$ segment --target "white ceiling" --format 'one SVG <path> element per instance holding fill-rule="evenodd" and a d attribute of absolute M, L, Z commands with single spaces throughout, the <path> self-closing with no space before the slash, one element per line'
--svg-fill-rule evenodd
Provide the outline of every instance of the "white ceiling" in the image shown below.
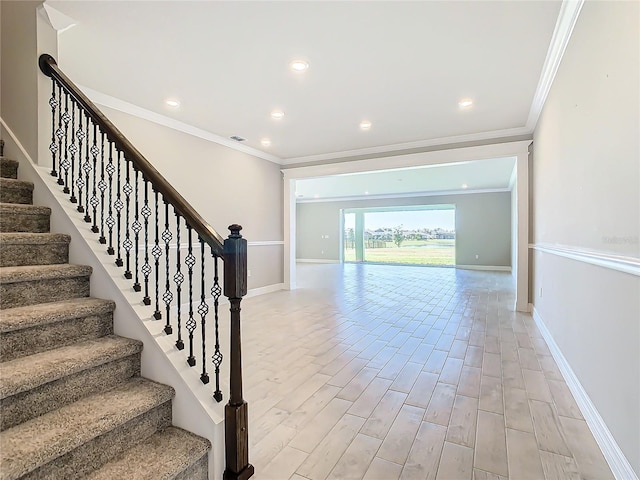
<path fill-rule="evenodd" d="M 509 189 L 515 161 L 515 157 L 508 157 L 442 165 L 433 165 L 415 168 L 408 168 L 366 173 L 350 174 L 300 180 L 296 180 L 296 195 L 301 202 L 351 197 L 410 196 L 427 193 L 431 195 L 463 191 L 470 192 L 492 190 L 492 191 Z"/>
<path fill-rule="evenodd" d="M 60 65 L 74 82 L 114 98 L 226 138 L 237 134 L 247 139 L 245 143 L 283 164 L 345 156 L 344 152 L 387 151 L 448 141 L 530 133 L 533 127 L 527 123 L 562 2 L 558 1 L 499 1 L 279 2 L 209 1 L 199 2 L 159 1 L 151 2 L 46 0 L 48 4 L 74 19 L 77 25 L 60 34 Z M 287 64 L 296 57 L 309 61 L 310 69 L 302 75 L 290 71 Z M 457 101 L 468 96 L 476 102 L 470 110 L 460 111 Z M 163 103 L 168 96 L 180 99 L 181 108 L 172 110 Z M 273 108 L 281 108 L 286 116 L 278 122 L 269 117 Z M 374 124 L 369 132 L 360 131 L 357 124 L 365 118 Z M 259 142 L 265 136 L 273 143 L 266 149 Z"/>

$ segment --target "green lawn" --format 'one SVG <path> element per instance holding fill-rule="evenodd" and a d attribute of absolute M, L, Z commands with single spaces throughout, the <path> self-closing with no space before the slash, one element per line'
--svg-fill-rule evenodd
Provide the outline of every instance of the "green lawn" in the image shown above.
<path fill-rule="evenodd" d="M 365 262 L 400 264 L 431 265 L 435 265 L 450 266 L 455 265 L 455 240 L 406 240 L 400 248 L 391 242 L 387 242 L 387 248 L 365 248 Z M 349 262 L 355 262 L 355 249 L 345 249 L 344 261 Z"/>

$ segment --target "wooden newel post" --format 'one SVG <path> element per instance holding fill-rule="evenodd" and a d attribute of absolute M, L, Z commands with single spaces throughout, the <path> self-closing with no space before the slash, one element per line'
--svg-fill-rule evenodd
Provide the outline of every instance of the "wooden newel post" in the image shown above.
<path fill-rule="evenodd" d="M 241 332 L 240 305 L 242 298 L 247 292 L 247 242 L 240 234 L 241 226 L 235 224 L 228 227 L 231 233 L 224 243 L 223 257 L 224 261 L 224 294 L 230 301 L 230 394 L 229 401 L 225 408 L 225 433 L 226 467 L 224 474 L 224 480 L 244 480 L 250 478 L 254 472 L 254 467 L 248 463 L 248 404 L 243 400 L 242 383 Z"/>

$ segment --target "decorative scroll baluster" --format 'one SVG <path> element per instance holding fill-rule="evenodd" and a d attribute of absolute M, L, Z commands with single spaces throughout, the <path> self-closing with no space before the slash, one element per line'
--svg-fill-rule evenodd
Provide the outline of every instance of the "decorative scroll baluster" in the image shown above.
<path fill-rule="evenodd" d="M 97 190 L 96 192 L 97 184 L 96 178 L 97 172 L 97 156 L 100 150 L 97 145 L 97 127 L 95 123 L 93 125 L 93 143 L 91 148 L 91 152 L 93 163 L 92 197 L 91 197 L 90 201 L 93 211 L 93 224 L 91 229 L 93 233 L 99 233 L 99 228 L 97 225 L 97 206 L 99 205 L 99 201 L 97 197 Z"/>
<path fill-rule="evenodd" d="M 98 184 L 98 187 L 100 191 L 100 234 L 99 242 L 102 244 L 106 244 L 105 229 L 104 230 L 105 211 L 104 207 L 105 191 L 107 187 L 107 184 L 104 179 L 105 166 L 104 163 L 104 149 L 105 135 L 101 131 L 101 145 L 100 149 L 101 161 L 101 171 L 100 180 Z"/>
<path fill-rule="evenodd" d="M 84 216 L 84 220 L 87 224 L 91 222 L 91 217 L 89 214 L 89 209 L 90 195 L 89 191 L 90 183 L 90 174 L 92 169 L 90 159 L 90 139 L 89 118 L 90 117 L 86 116 L 86 125 L 85 129 L 84 136 L 86 140 L 85 147 L 85 161 L 82 168 L 83 168 L 85 175 L 84 185 L 85 193 L 85 207 L 86 211 Z"/>
<path fill-rule="evenodd" d="M 77 199 L 75 195 L 75 156 L 78 151 L 76 144 L 75 116 L 76 106 L 74 100 L 71 103 L 71 143 L 68 148 L 70 155 L 70 164 L 71 178 L 69 182 L 71 187 L 70 194 L 70 203 L 77 203 Z"/>
<path fill-rule="evenodd" d="M 181 271 L 181 257 L 180 253 L 181 249 L 180 238 L 180 216 L 174 207 L 174 211 L 176 216 L 176 241 L 177 245 L 176 252 L 176 264 L 177 270 L 173 277 L 176 284 L 177 322 L 177 334 L 176 347 L 179 351 L 184 349 L 184 343 L 182 339 L 181 320 L 181 286 L 184 280 L 184 276 Z"/>
<path fill-rule="evenodd" d="M 159 245 L 159 215 L 158 196 L 158 192 L 154 190 L 155 204 L 155 244 L 152 250 L 152 254 L 155 260 L 155 311 L 153 316 L 156 320 L 160 320 L 162 316 L 159 305 L 159 273 L 160 275 L 159 261 L 162 254 L 162 250 Z"/>
<path fill-rule="evenodd" d="M 109 160 L 106 169 L 108 176 L 108 216 L 106 220 L 106 223 L 109 230 L 109 235 L 107 253 L 110 255 L 115 255 L 115 251 L 113 245 L 113 228 L 115 224 L 115 221 L 113 217 L 113 176 L 115 169 L 113 162 L 113 144 L 109 139 Z"/>
<path fill-rule="evenodd" d="M 126 174 L 126 179 L 123 191 L 125 194 L 125 202 L 126 206 L 125 213 L 125 239 L 123 243 L 123 246 L 125 250 L 126 266 L 124 277 L 127 279 L 132 279 L 132 274 L 130 268 L 130 252 L 133 244 L 130 238 L 130 229 L 132 226 L 130 223 L 130 196 L 133 190 L 130 180 L 130 162 L 125 156 Z"/>
<path fill-rule="evenodd" d="M 58 140 L 57 157 L 58 155 L 58 177 L 57 181 L 58 185 L 64 185 L 64 181 L 62 177 L 62 172 L 63 168 L 62 165 L 63 153 L 62 140 L 65 135 L 62 125 L 63 125 L 62 96 L 62 87 L 58 85 L 58 127 L 56 130 L 56 136 Z"/>
<path fill-rule="evenodd" d="M 56 84 L 54 79 L 52 77 L 52 92 L 49 104 L 51 108 L 52 116 L 51 143 L 49 149 L 52 155 L 52 165 L 51 176 L 56 177 L 58 173 L 56 169 L 56 153 L 59 151 L 58 146 L 56 143 L 56 130 L 55 126 L 56 122 L 56 110 L 59 106 L 58 100 L 56 96 Z"/>
<path fill-rule="evenodd" d="M 118 148 L 117 153 L 117 187 L 116 200 L 113 207 L 116 209 L 116 235 L 117 257 L 115 263 L 118 267 L 123 267 L 123 261 L 121 255 L 121 211 L 124 207 L 124 204 L 121 199 L 121 166 L 122 164 L 121 159 L 122 153 Z"/>
<path fill-rule="evenodd" d="M 193 333 L 196 327 L 196 321 L 194 320 L 193 301 L 193 267 L 197 261 L 193 254 L 192 233 L 192 227 L 187 223 L 188 239 L 188 254 L 185 259 L 185 263 L 188 267 L 189 301 L 188 299 L 189 307 L 189 317 L 186 323 L 186 327 L 189 333 L 189 355 L 187 362 L 190 366 L 194 366 L 196 364 L 196 360 L 193 354 Z"/>
<path fill-rule="evenodd" d="M 68 154 L 68 125 L 71 118 L 68 112 L 68 95 L 65 91 L 65 110 L 62 116 L 62 120 L 64 124 L 64 158 L 62 162 L 62 167 L 64 170 L 63 193 L 69 194 L 70 192 L 68 185 L 68 176 L 70 165 Z"/>
<path fill-rule="evenodd" d="M 214 352 L 212 359 L 215 369 L 215 389 L 213 397 L 217 402 L 222 402 L 223 396 L 220 387 L 220 367 L 222 363 L 223 356 L 220 350 L 219 335 L 219 301 L 222 291 L 219 281 L 218 265 L 219 257 L 217 256 L 212 248 L 212 254 L 214 261 L 214 274 L 213 285 L 211 289 L 211 293 L 213 298 L 214 310 L 214 333 L 215 339 Z"/>
<path fill-rule="evenodd" d="M 201 253 L 201 301 L 197 309 L 198 313 L 201 317 L 201 332 L 202 354 L 202 372 L 200 378 L 203 384 L 207 384 L 210 380 L 206 368 L 206 315 L 208 314 L 209 308 L 205 299 L 205 290 L 206 292 L 205 284 L 206 280 L 205 267 L 205 243 L 203 239 L 199 237 Z"/>
<path fill-rule="evenodd" d="M 85 135 L 83 127 L 83 121 L 84 114 L 80 111 L 78 111 L 78 129 L 75 134 L 78 142 L 78 174 L 75 182 L 78 192 L 77 203 L 78 201 L 77 211 L 80 213 L 84 213 L 84 208 L 82 204 L 82 192 L 84 184 L 82 165 L 83 165 L 82 159 L 83 143 Z"/>
<path fill-rule="evenodd" d="M 148 222 L 151 211 L 148 204 L 148 180 L 143 177 L 144 187 L 144 204 L 142 208 L 141 213 L 144 219 L 144 240 L 145 262 L 143 265 L 141 270 L 144 276 L 144 294 L 143 303 L 147 306 L 151 304 L 151 300 L 149 296 L 149 282 L 148 278 L 151 271 L 151 267 L 149 263 L 148 232 Z"/>
<path fill-rule="evenodd" d="M 170 288 L 170 242 L 172 239 L 172 234 L 169 228 L 169 204 L 163 196 L 163 200 L 165 208 L 165 229 L 162 233 L 162 239 L 165 243 L 165 268 L 166 266 L 165 275 L 166 275 L 165 282 L 165 291 L 162 298 L 166 307 L 166 321 L 164 329 L 165 333 L 168 335 L 172 333 L 172 328 L 170 322 L 170 306 L 173 299 L 173 294 Z"/>
<path fill-rule="evenodd" d="M 139 279 L 139 234 L 142 228 L 142 227 L 139 221 L 139 174 L 138 170 L 134 167 L 135 179 L 135 206 L 134 210 L 135 214 L 135 219 L 132 226 L 135 236 L 135 244 L 134 248 L 135 262 L 135 281 L 133 287 L 134 291 L 139 292 L 141 291 L 141 287 Z"/>

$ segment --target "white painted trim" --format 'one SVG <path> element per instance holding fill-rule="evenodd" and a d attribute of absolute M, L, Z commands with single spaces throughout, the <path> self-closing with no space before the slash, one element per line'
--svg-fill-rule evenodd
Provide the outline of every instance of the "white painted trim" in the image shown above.
<path fill-rule="evenodd" d="M 532 130 L 526 127 L 517 127 L 513 128 L 468 134 L 402 143 L 358 149 L 307 156 L 286 158 L 281 160 L 282 165 L 290 165 L 295 164 L 331 160 L 364 155 L 379 154 L 386 157 L 396 154 L 404 150 L 409 150 L 419 148 L 436 147 L 462 143 L 512 137 L 531 134 Z"/>
<path fill-rule="evenodd" d="M 528 151 L 528 147 L 533 140 L 526 140 L 478 146 L 455 148 L 400 155 L 394 155 L 354 161 L 295 167 L 282 169 L 285 179 L 297 179 L 380 171 L 395 169 L 418 167 L 424 167 L 430 165 L 441 165 L 471 161 L 513 157 L 524 151 Z"/>
<path fill-rule="evenodd" d="M 496 271 L 511 272 L 511 266 L 501 266 L 479 265 L 455 265 L 455 268 L 460 269 L 468 270 L 491 271 Z"/>
<path fill-rule="evenodd" d="M 248 242 L 248 246 L 265 246 L 280 245 L 284 245 L 284 240 L 274 240 L 270 241 L 250 241 Z"/>
<path fill-rule="evenodd" d="M 0 116 L 0 122 L 4 128 L 10 136 L 14 141 L 20 151 L 29 162 L 34 165 L 37 165 L 26 150 L 22 144 L 15 135 L 13 131 L 9 128 L 6 122 Z"/>
<path fill-rule="evenodd" d="M 277 164 L 281 164 L 281 159 L 271 154 L 266 153 L 249 146 L 240 143 L 186 123 L 138 106 L 82 85 L 77 85 L 94 103 L 138 117 L 175 130 L 237 150 Z"/>
<path fill-rule="evenodd" d="M 262 295 L 271 293 L 285 289 L 285 283 L 277 283 L 279 284 L 274 284 L 261 287 L 255 288 L 248 290 L 247 294 L 244 298 L 250 298 Z"/>
<path fill-rule="evenodd" d="M 576 247 L 558 245 L 538 244 L 529 244 L 529 248 L 538 251 L 594 265 L 629 274 L 636 276 L 640 276 L 640 258 L 634 257 L 613 255 L 605 252 L 595 250 L 583 249 Z"/>
<path fill-rule="evenodd" d="M 585 420 L 591 431 L 616 479 L 621 480 L 639 480 L 637 476 L 615 440 L 601 416 L 558 346 L 534 305 L 533 310 L 533 317 L 553 356 Z"/>
<path fill-rule="evenodd" d="M 390 199 L 403 198 L 428 197 L 436 196 L 457 195 L 491 193 L 509 192 L 511 188 L 494 188 L 496 189 L 458 190 L 416 192 L 369 195 L 361 195 L 321 198 L 305 199 L 298 198 L 296 203 L 312 203 L 333 202 L 342 201 L 365 200 Z"/>
<path fill-rule="evenodd" d="M 300 258 L 296 259 L 297 264 L 298 263 L 305 263 L 326 264 L 336 264 L 341 262 L 339 260 L 327 259 L 301 259 Z"/>
<path fill-rule="evenodd" d="M 531 133 L 535 128 L 547 97 L 567 46 L 583 4 L 585 0 L 564 0 L 561 5 L 558 17 L 539 81 L 534 96 L 526 124 L 526 130 Z"/>

